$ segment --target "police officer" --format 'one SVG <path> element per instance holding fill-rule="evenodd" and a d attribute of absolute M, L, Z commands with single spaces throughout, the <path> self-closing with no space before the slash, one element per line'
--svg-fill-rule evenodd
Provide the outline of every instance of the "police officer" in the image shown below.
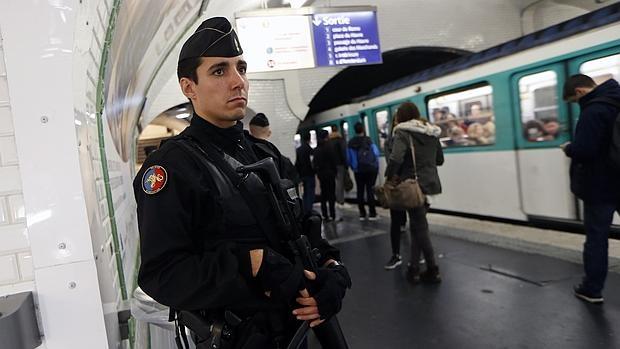
<path fill-rule="evenodd" d="M 141 258 L 138 283 L 145 292 L 159 302 L 177 310 L 198 311 L 206 321 L 230 321 L 229 313 L 242 322 L 229 324 L 233 334 L 217 343 L 222 348 L 273 348 L 284 347 L 302 320 L 308 320 L 313 328 L 339 311 L 346 288 L 350 287 L 350 279 L 345 269 L 339 262 L 339 252 L 322 239 L 317 245 L 321 251 L 318 275 L 306 272 L 297 264 L 282 237 L 274 235 L 275 218 L 272 207 L 266 205 L 265 188 L 257 176 L 251 175 L 247 178 L 244 193 L 235 185 L 217 157 L 233 168 L 250 164 L 270 155 L 260 150 L 244 132 L 240 120 L 244 117 L 248 95 L 247 66 L 236 33 L 226 18 L 216 17 L 204 21 L 182 47 L 178 63 L 178 77 L 182 92 L 192 103 L 194 111 L 190 126 L 178 136 L 170 139 L 148 157 L 134 180 L 140 238 Z M 312 296 L 305 288 L 312 284 Z M 252 208 L 250 202 L 260 203 Z"/>

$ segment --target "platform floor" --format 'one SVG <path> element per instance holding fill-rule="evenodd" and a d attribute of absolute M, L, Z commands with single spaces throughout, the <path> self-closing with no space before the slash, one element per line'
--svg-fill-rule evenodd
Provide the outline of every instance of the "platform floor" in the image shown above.
<path fill-rule="evenodd" d="M 620 348 L 620 275 L 610 272 L 604 294 L 606 302 L 602 305 L 587 304 L 573 297 L 572 286 L 580 281 L 583 266 L 566 260 L 433 234 L 432 238 L 444 281 L 438 285 L 410 285 L 405 278 L 405 264 L 392 271 L 384 270 L 383 265 L 390 258 L 389 221 L 387 214 L 378 222 L 360 222 L 354 209 L 342 210 L 344 221 L 325 225 L 325 234 L 338 244 L 353 280 L 353 287 L 348 293 L 339 319 L 352 349 L 399 348 Z M 401 254 L 408 260 L 409 242 L 408 233 L 402 236 Z M 311 348 L 319 348 L 314 339 L 310 338 Z M 431 225 L 431 231 L 447 228 Z M 466 224 L 460 228 L 467 230 Z"/>

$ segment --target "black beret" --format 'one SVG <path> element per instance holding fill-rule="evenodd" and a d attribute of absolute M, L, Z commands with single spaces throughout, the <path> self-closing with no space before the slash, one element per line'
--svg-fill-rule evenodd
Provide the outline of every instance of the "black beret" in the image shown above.
<path fill-rule="evenodd" d="M 179 57 L 179 62 L 189 58 L 206 57 L 235 57 L 241 55 L 243 52 L 236 33 L 231 24 L 225 17 L 214 17 L 205 20 L 187 40 L 182 47 Z"/>
<path fill-rule="evenodd" d="M 249 124 L 261 127 L 265 127 L 269 126 L 269 122 L 267 117 L 262 113 L 257 113 L 251 120 Z"/>

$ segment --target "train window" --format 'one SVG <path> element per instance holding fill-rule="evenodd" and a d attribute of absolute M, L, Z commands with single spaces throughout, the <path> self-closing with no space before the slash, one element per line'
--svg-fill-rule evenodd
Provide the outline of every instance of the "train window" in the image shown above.
<path fill-rule="evenodd" d="M 441 142 L 444 147 L 452 147 L 482 145 L 490 145 L 495 143 L 495 127 L 492 100 L 492 95 L 493 91 L 491 85 L 485 85 L 454 93 L 446 94 L 428 100 L 427 109 L 430 111 L 429 120 L 440 127 L 442 131 L 440 138 Z"/>
<path fill-rule="evenodd" d="M 312 148 L 315 148 L 317 145 L 317 132 L 314 130 L 312 130 L 308 133 L 310 133 L 310 143 L 309 143 Z"/>
<path fill-rule="evenodd" d="M 300 145 L 301 147 L 301 135 L 299 134 L 295 134 L 294 137 L 294 143 L 295 149 L 299 148 Z"/>
<path fill-rule="evenodd" d="M 342 120 L 340 124 L 342 133 L 342 137 L 346 140 L 348 139 L 348 124 L 346 120 Z"/>
<path fill-rule="evenodd" d="M 612 78 L 620 81 L 620 53 L 615 55 L 609 56 L 588 61 L 584 63 L 580 66 L 580 72 L 593 78 L 598 85 Z"/>
<path fill-rule="evenodd" d="M 521 119 L 523 130 L 523 138 L 530 142 L 535 142 L 550 141 L 556 139 L 559 134 L 560 126 L 558 118 L 557 74 L 553 71 L 546 71 L 525 76 L 519 79 Z"/>
<path fill-rule="evenodd" d="M 382 110 L 375 112 L 375 116 L 379 143 L 379 148 L 382 153 L 385 149 L 385 143 L 387 139 L 389 131 L 389 124 L 388 120 L 389 112 L 386 110 Z"/>

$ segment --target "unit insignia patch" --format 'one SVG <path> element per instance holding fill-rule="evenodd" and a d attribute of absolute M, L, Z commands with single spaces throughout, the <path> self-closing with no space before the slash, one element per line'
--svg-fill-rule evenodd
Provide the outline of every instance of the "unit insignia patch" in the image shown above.
<path fill-rule="evenodd" d="M 145 193 L 150 194 L 155 194 L 163 189 L 167 181 L 167 174 L 166 170 L 162 167 L 158 165 L 155 165 L 148 168 L 145 172 L 142 178 L 142 188 Z"/>

